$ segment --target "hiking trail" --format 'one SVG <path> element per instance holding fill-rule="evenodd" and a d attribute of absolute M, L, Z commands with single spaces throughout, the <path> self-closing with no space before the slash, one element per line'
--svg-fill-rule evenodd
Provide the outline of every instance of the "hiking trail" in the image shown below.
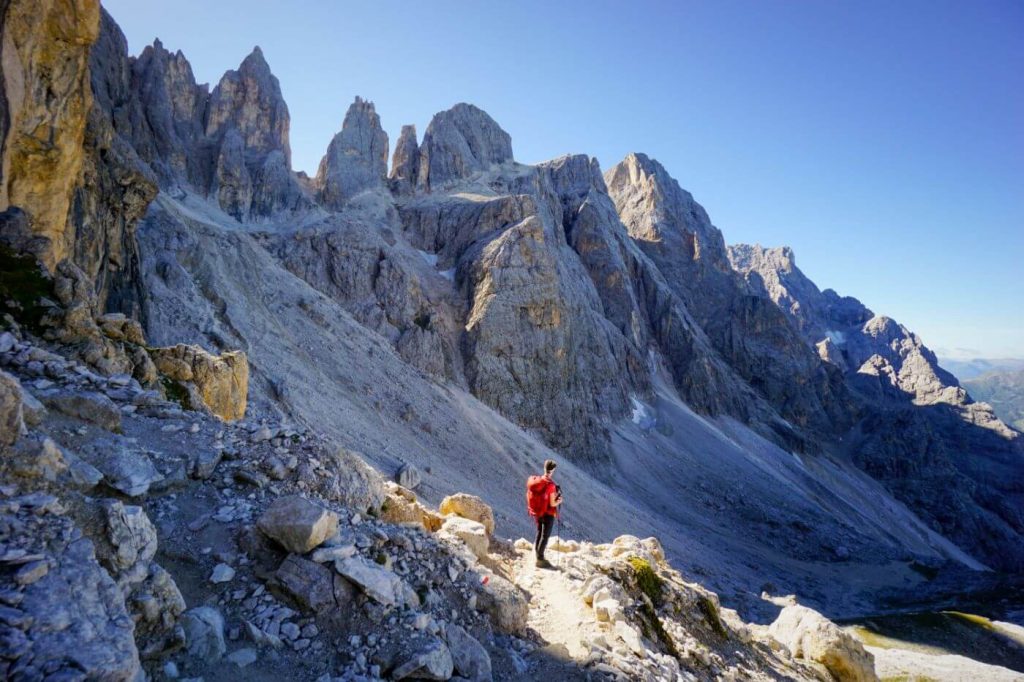
<path fill-rule="evenodd" d="M 589 654 L 588 639 L 598 633 L 597 625 L 592 614 L 578 592 L 579 583 L 568 577 L 564 569 L 564 562 L 568 560 L 567 555 L 555 549 L 559 540 L 553 536 L 547 555 L 555 568 L 545 569 L 535 567 L 534 552 L 520 552 L 515 564 L 515 582 L 530 594 L 528 623 L 530 628 L 539 634 L 551 648 L 564 647 L 567 656 L 578 662 L 585 660 Z"/>

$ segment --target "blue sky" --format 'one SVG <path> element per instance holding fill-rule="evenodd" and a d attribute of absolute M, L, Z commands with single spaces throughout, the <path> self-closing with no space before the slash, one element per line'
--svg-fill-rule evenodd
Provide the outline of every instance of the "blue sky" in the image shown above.
<path fill-rule="evenodd" d="M 356 94 L 372 100 L 393 143 L 402 124 L 415 123 L 421 136 L 433 114 L 463 100 L 484 108 L 511 134 L 516 159 L 532 163 L 570 152 L 591 154 L 607 169 L 632 150 L 656 157 L 705 207 L 728 241 L 793 246 L 800 267 L 820 286 L 858 297 L 875 312 L 891 316 L 920 334 L 930 347 L 963 355 L 1024 357 L 1024 2 L 1007 1 L 711 2 L 316 2 L 107 0 L 104 4 L 122 27 L 134 55 L 155 38 L 187 54 L 198 80 L 214 83 L 259 44 L 279 81 L 291 113 L 291 140 L 295 169 L 313 171 Z"/>

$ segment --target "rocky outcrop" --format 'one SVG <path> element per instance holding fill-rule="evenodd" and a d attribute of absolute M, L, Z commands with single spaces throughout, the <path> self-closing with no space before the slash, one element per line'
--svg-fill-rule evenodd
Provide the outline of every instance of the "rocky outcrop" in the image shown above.
<path fill-rule="evenodd" d="M 50 270 L 74 253 L 75 236 L 67 221 L 74 188 L 79 181 L 83 163 L 83 144 L 91 103 L 88 66 L 89 48 L 99 35 L 100 13 L 98 1 L 46 0 L 42 2 L 7 2 L 2 7 L 3 96 L 0 100 L 0 155 L 0 210 L 17 205 L 30 216 L 23 234 L 2 234 L 6 241 L 15 243 L 20 251 L 31 253 Z"/>
<path fill-rule="evenodd" d="M 417 184 L 420 160 L 420 154 L 417 139 L 416 129 L 414 125 L 403 125 L 400 135 L 393 152 L 391 170 L 389 176 L 389 180 L 391 191 L 400 196 L 411 194 L 415 189 Z"/>
<path fill-rule="evenodd" d="M 181 385 L 179 390 L 187 392 L 189 405 L 194 409 L 206 409 L 221 418 L 229 421 L 242 418 L 245 413 L 248 392 L 249 370 L 246 355 L 241 351 L 231 351 L 215 356 L 197 346 L 179 344 L 173 347 L 149 349 L 157 368 L 166 378 Z"/>
<path fill-rule="evenodd" d="M 303 554 L 317 547 L 338 530 L 338 518 L 337 514 L 300 497 L 280 497 L 264 514 L 259 521 L 259 529 L 291 552 Z"/>
<path fill-rule="evenodd" d="M 812 609 L 797 605 L 790 605 L 785 607 L 769 628 L 770 635 L 787 647 L 793 656 L 822 664 L 838 682 L 877 682 L 879 678 L 875 672 L 874 659 L 854 637 Z"/>
<path fill-rule="evenodd" d="M 22 393 L 20 385 L 16 379 L 5 372 L 0 371 L 0 447 L 13 444 L 21 434 L 24 428 L 22 405 Z"/>
<path fill-rule="evenodd" d="M 7 537 L 2 561 L 6 569 L 0 573 L 0 588 L 5 596 L 3 620 L 0 624 L 5 654 L 0 665 L 0 674 L 5 678 L 80 677 L 130 682 L 142 675 L 138 653 L 133 636 L 133 624 L 118 586 L 96 560 L 93 542 L 81 535 L 54 497 L 39 493 L 8 499 L 0 510 L 5 527 L 16 531 Z M 35 570 L 32 575 L 8 570 L 11 566 L 25 566 L 24 558 L 32 559 L 47 570 Z"/>
<path fill-rule="evenodd" d="M 436 114 L 428 126 L 419 150 L 420 162 L 416 178 L 417 186 L 424 189 L 441 189 L 448 183 L 512 160 L 511 137 L 485 112 L 470 104 L 460 103 L 448 110 Z"/>
<path fill-rule="evenodd" d="M 99 311 L 116 310 L 138 319 L 141 314 L 142 287 L 138 246 L 134 230 L 157 192 L 157 178 L 147 164 L 141 160 L 131 142 L 132 117 L 135 111 L 131 67 L 127 60 L 127 46 L 124 36 L 108 14 L 103 10 L 99 38 L 90 51 L 89 67 L 93 99 L 86 128 L 82 177 L 73 194 L 69 222 L 75 236 L 73 260 L 93 284 Z"/>
<path fill-rule="evenodd" d="M 372 103 L 357 97 L 346 113 L 342 129 L 332 140 L 319 166 L 316 182 L 320 189 L 320 201 L 326 208 L 339 209 L 350 199 L 362 191 L 383 186 L 387 173 L 388 138 L 381 126 L 379 118 Z"/>

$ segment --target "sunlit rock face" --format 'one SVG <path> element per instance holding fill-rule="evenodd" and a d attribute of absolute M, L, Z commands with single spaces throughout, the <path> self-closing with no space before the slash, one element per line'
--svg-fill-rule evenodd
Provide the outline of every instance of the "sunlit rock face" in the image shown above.
<path fill-rule="evenodd" d="M 0 101 L 0 156 L 0 210 L 16 205 L 29 216 L 20 233 L 4 232 L 5 240 L 34 253 L 49 270 L 74 253 L 75 235 L 68 223 L 68 212 L 75 186 L 79 181 L 85 156 L 84 143 L 87 121 L 92 103 L 88 65 L 90 47 L 99 35 L 100 14 L 99 1 L 48 0 L 43 2 L 10 2 L 3 5 L 3 92 Z"/>
<path fill-rule="evenodd" d="M 427 127 L 420 149 L 420 161 L 417 183 L 423 189 L 441 189 L 446 184 L 458 179 L 467 177 L 475 172 L 488 170 L 491 166 L 513 160 L 511 137 L 485 112 L 470 104 L 460 103 L 448 110 L 436 114 Z"/>

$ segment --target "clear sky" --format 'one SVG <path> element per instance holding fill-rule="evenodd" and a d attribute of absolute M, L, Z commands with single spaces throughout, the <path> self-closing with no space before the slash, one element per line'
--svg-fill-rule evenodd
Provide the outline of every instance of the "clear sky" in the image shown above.
<path fill-rule="evenodd" d="M 533 163 L 571 152 L 595 155 L 606 169 L 632 150 L 657 158 L 705 207 L 728 241 L 793 246 L 800 266 L 819 286 L 856 296 L 876 312 L 905 323 L 941 354 L 1024 358 L 1024 3 L 1017 0 L 811 2 L 603 2 L 343 2 L 223 0 L 107 0 L 104 4 L 125 31 L 133 55 L 158 36 L 168 49 L 184 51 L 199 81 L 214 83 L 259 44 L 278 79 L 291 112 L 291 142 L 295 167 L 312 173 L 356 94 L 373 101 L 393 144 L 402 123 L 415 123 L 421 136 L 433 114 L 463 100 L 484 108 L 511 134 L 516 160 Z"/>

